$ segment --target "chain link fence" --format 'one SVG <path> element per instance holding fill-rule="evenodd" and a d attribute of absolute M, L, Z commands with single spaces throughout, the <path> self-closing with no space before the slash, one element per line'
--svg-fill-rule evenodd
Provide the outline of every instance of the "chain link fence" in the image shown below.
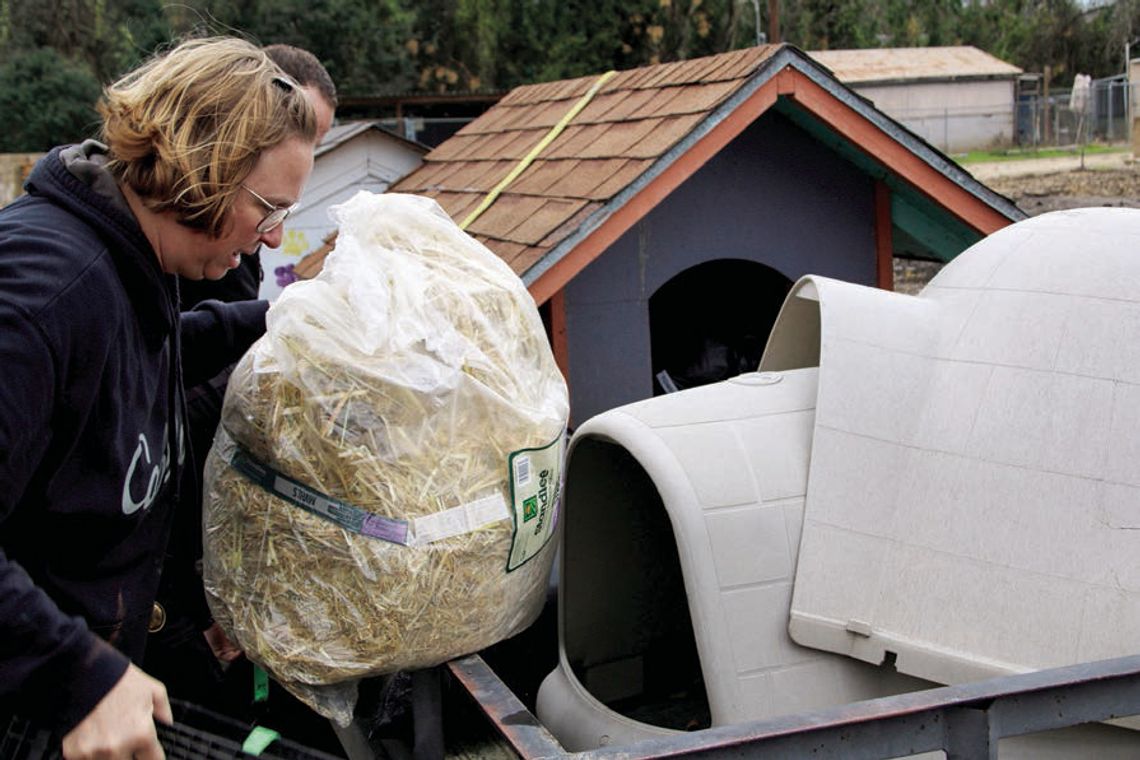
<path fill-rule="evenodd" d="M 1114 77 L 1087 81 L 1087 87 L 1078 86 L 1070 90 L 1050 91 L 1048 95 L 1040 92 L 1022 92 L 1017 96 L 1015 141 L 1018 146 L 1029 148 L 1085 145 L 1094 142 L 1116 143 L 1130 140 L 1132 127 L 1131 109 L 1137 95 L 1137 83 L 1130 84 L 1124 75 Z"/>
<path fill-rule="evenodd" d="M 1118 143 L 1130 141 L 1132 134 L 1132 110 L 1140 94 L 1140 77 L 1132 84 L 1122 75 L 1097 80 L 1081 77 L 1074 88 L 1044 91 L 1040 76 L 1028 75 L 1015 83 L 1012 105 L 1008 92 L 1003 96 L 992 91 L 980 98 L 953 99 L 942 105 L 901 105 L 885 101 L 879 107 L 933 145 L 948 153 L 962 153 L 977 149 L 997 149 L 1013 147 L 1028 149 L 1083 146 L 1093 142 Z"/>

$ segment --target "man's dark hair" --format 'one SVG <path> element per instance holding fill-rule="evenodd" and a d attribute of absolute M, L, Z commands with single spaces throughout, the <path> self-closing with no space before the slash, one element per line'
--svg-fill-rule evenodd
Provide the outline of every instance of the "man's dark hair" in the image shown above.
<path fill-rule="evenodd" d="M 335 109 L 337 102 L 336 86 L 325 68 L 313 54 L 303 49 L 284 44 L 272 44 L 264 48 L 265 52 L 273 62 L 301 85 L 314 87 L 327 101 Z"/>

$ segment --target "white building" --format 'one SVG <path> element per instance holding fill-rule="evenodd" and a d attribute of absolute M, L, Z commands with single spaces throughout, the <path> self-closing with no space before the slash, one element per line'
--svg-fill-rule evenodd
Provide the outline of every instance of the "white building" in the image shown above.
<path fill-rule="evenodd" d="M 276 250 L 262 249 L 263 277 L 259 297 L 272 300 L 292 278 L 292 267 L 306 255 L 321 246 L 325 238 L 336 229 L 328 214 L 329 208 L 346 200 L 361 189 L 381 193 L 396 181 L 419 166 L 429 147 L 406 139 L 372 121 L 357 121 L 334 126 L 316 149 L 313 172 L 300 200 L 299 209 L 287 220 L 283 245 Z"/>
<path fill-rule="evenodd" d="M 1022 70 L 972 46 L 953 47 L 868 49 L 815 51 L 808 54 L 835 74 L 841 82 L 873 102 L 875 107 L 896 119 L 930 143 L 948 153 L 1012 144 L 1015 130 L 1016 84 Z"/>

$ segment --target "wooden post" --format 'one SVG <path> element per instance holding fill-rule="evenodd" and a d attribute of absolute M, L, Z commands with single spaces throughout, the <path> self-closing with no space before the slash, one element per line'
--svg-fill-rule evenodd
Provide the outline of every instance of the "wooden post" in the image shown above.
<path fill-rule="evenodd" d="M 569 384 L 569 362 L 564 291 L 560 289 L 550 297 L 550 307 L 551 345 L 555 360 L 565 379 Z"/>
<path fill-rule="evenodd" d="M 876 286 L 885 290 L 894 290 L 893 265 L 893 250 L 890 190 L 884 180 L 875 180 L 874 193 L 874 226 L 876 261 Z"/>

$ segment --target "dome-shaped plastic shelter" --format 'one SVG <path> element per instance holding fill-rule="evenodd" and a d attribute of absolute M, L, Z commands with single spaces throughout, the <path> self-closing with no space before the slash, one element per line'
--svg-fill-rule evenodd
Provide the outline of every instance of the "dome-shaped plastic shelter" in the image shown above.
<path fill-rule="evenodd" d="M 537 714 L 568 749 L 585 749 L 683 730 L 797 712 L 883 694 L 1128 654 L 1140 637 L 1140 393 L 1140 211 L 1093 209 L 1049 214 L 997 232 L 958 257 L 917 297 L 816 277 L 795 284 L 778 318 L 757 373 L 611 410 L 586 421 L 575 434 L 568 453 L 560 584 L 560 663 L 540 689 Z M 1097 757 L 1130 757 L 1140 748 L 1140 733 L 1096 724 L 1001 741 L 1001 757 L 1060 757 L 1095 750 Z"/>

